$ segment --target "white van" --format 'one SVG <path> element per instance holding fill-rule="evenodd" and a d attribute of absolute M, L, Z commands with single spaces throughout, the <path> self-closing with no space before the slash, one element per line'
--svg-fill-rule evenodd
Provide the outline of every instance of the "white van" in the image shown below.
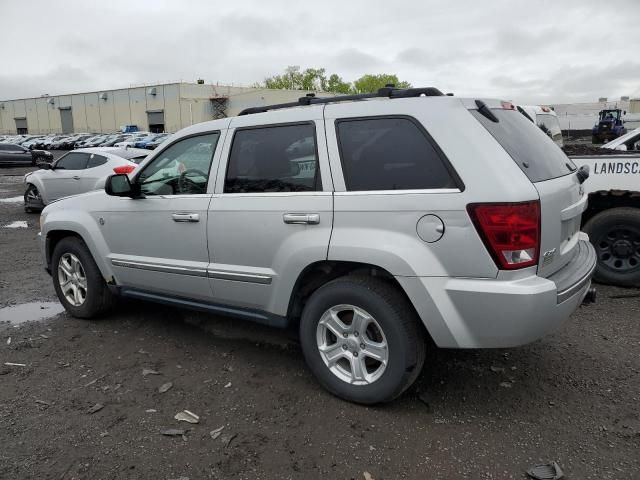
<path fill-rule="evenodd" d="M 562 134 L 557 114 L 550 107 L 544 106 L 536 106 L 518 105 L 517 108 L 523 115 L 533 122 L 545 132 L 558 146 L 563 147 L 563 142 Z"/>

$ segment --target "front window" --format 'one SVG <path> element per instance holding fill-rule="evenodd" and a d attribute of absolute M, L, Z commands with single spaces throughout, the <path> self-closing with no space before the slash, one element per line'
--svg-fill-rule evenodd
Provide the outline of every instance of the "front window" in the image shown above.
<path fill-rule="evenodd" d="M 186 138 L 173 144 L 167 148 L 150 163 L 141 173 L 138 178 L 142 193 L 146 195 L 167 195 L 202 194 L 206 193 L 212 159 L 219 137 L 219 132 L 209 133 L 209 134 Z"/>
<path fill-rule="evenodd" d="M 87 164 L 90 154 L 86 153 L 78 152 L 70 152 L 58 160 L 55 165 L 55 170 L 81 170 L 86 168 Z"/>

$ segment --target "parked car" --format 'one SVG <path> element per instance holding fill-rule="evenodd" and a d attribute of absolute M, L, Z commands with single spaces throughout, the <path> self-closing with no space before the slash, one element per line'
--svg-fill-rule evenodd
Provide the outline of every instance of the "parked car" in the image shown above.
<path fill-rule="evenodd" d="M 504 348 L 529 343 L 558 328 L 585 299 L 590 299 L 591 276 L 597 262 L 594 249 L 580 229 L 580 217 L 588 202 L 581 185 L 586 177 L 543 132 L 506 102 L 448 97 L 435 88 L 383 89 L 370 101 L 368 96 L 301 99 L 298 109 L 279 105 L 248 108 L 240 116 L 201 123 L 180 131 L 147 158 L 133 173 L 109 176 L 104 190 L 58 201 L 43 209 L 40 242 L 45 262 L 60 301 L 72 316 L 91 319 L 107 311 L 115 294 L 230 315 L 275 326 L 298 325 L 302 351 L 311 371 L 330 392 L 351 401 L 367 404 L 392 400 L 410 386 L 421 372 L 429 337 L 441 348 Z"/>
<path fill-rule="evenodd" d="M 120 173 L 129 173 L 148 155 L 148 151 L 144 150 L 130 149 L 126 150 L 110 147 L 104 148 L 90 148 L 71 151 L 59 158 L 55 163 L 43 165 L 43 169 L 28 173 L 24 176 L 25 188 L 24 199 L 26 212 L 40 211 L 46 205 L 59 198 L 103 188 L 106 177 L 115 172 Z"/>
<path fill-rule="evenodd" d="M 31 150 L 34 149 L 39 141 L 45 137 L 43 136 L 35 136 L 21 143 L 21 147 L 22 146 Z"/>
<path fill-rule="evenodd" d="M 110 136 L 107 140 L 106 140 L 102 142 L 100 146 L 105 147 L 115 146 L 116 143 L 128 140 L 131 136 L 128 134 L 118 134 Z"/>
<path fill-rule="evenodd" d="M 151 135 L 144 137 L 143 137 L 136 141 L 133 145 L 136 148 L 146 148 L 146 145 L 151 142 L 155 141 L 156 139 L 160 138 L 165 134 L 151 134 Z"/>
<path fill-rule="evenodd" d="M 126 140 L 118 142 L 113 145 L 117 147 L 124 148 L 135 147 L 135 143 L 143 139 L 150 138 L 154 135 L 148 132 L 140 132 L 134 134 Z"/>
<path fill-rule="evenodd" d="M 556 143 L 559 147 L 563 147 L 563 139 L 560 125 L 556 112 L 549 107 L 534 105 L 517 105 L 516 107 L 518 111 L 535 124 Z"/>
<path fill-rule="evenodd" d="M 170 138 L 171 134 L 165 133 L 166 134 L 162 134 L 154 139 L 155 140 L 150 141 L 145 144 L 144 148 L 149 150 L 153 150 Z"/>
<path fill-rule="evenodd" d="M 47 162 L 53 160 L 53 155 L 49 152 L 38 150 L 30 150 L 20 145 L 5 143 L 0 143 L 0 166 L 11 166 L 36 165 L 38 161 L 43 161 Z"/>

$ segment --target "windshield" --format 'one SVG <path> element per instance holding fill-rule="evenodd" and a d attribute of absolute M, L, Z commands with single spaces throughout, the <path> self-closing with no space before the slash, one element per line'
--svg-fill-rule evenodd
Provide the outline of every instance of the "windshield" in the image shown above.
<path fill-rule="evenodd" d="M 489 132 L 495 138 L 532 182 L 544 181 L 569 174 L 576 169 L 575 165 L 551 139 L 524 116 L 516 110 L 498 109 L 490 109 L 499 122 L 494 122 L 483 115 L 477 110 L 470 110 L 470 112 Z"/>
<path fill-rule="evenodd" d="M 603 110 L 600 114 L 600 119 L 603 120 L 619 119 L 620 117 L 620 111 L 618 110 Z"/>

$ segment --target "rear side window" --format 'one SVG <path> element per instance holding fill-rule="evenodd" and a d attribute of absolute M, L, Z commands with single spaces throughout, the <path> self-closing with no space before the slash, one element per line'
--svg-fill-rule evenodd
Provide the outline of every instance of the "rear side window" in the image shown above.
<path fill-rule="evenodd" d="M 348 191 L 402 190 L 424 189 L 457 188 L 458 186 L 446 163 L 444 156 L 418 125 L 413 120 L 402 117 L 377 118 L 338 120 L 336 126 L 345 183 Z"/>
<path fill-rule="evenodd" d="M 92 168 L 103 165 L 104 164 L 108 161 L 106 157 L 99 155 L 93 154 L 90 158 L 87 164 L 87 168 Z"/>
<path fill-rule="evenodd" d="M 224 193 L 248 193 L 271 192 L 312 191 L 321 190 L 321 185 L 316 146 L 315 128 L 313 124 L 288 125 L 243 129 L 236 131 L 229 158 L 224 188 Z"/>
<path fill-rule="evenodd" d="M 477 110 L 470 110 L 471 114 L 485 127 L 524 172 L 531 182 L 538 182 L 548 180 L 569 174 L 575 170 L 575 165 L 549 137 L 539 128 L 516 110 L 500 109 L 491 109 L 491 111 L 499 121 L 495 122 L 484 116 Z"/>
<path fill-rule="evenodd" d="M 59 159 L 55 166 L 56 169 L 74 170 L 81 170 L 86 168 L 87 162 L 90 154 L 85 153 L 75 152 L 71 152 Z"/>

